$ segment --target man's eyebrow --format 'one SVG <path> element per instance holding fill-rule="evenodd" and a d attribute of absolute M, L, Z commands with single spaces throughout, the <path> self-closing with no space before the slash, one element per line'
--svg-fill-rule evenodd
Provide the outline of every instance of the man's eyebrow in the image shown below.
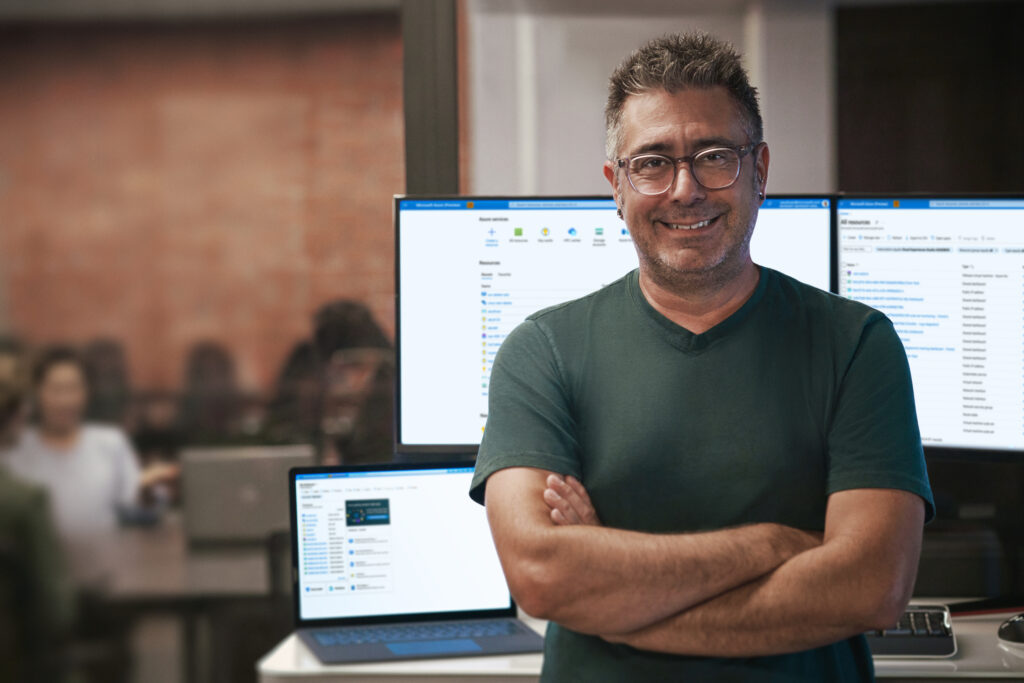
<path fill-rule="evenodd" d="M 732 147 L 739 146 L 735 141 L 722 137 L 709 137 L 696 140 L 692 144 L 693 153 L 706 149 L 716 147 Z M 629 154 L 629 157 L 650 153 L 668 154 L 672 152 L 672 145 L 663 141 L 656 141 L 641 145 Z"/>

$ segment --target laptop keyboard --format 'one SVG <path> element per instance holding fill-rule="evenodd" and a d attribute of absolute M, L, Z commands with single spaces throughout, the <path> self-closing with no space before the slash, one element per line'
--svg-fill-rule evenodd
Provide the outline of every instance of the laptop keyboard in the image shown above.
<path fill-rule="evenodd" d="M 489 620 L 485 621 L 391 625 L 361 626 L 316 629 L 311 635 L 323 646 L 360 644 L 369 643 L 387 643 L 408 641 L 456 639 L 514 635 L 523 632 L 524 627 L 514 620 Z"/>

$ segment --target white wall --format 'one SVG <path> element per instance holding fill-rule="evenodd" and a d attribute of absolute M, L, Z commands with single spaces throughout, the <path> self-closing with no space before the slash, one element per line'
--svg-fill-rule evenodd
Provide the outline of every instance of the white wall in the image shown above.
<path fill-rule="evenodd" d="M 832 8 L 826 0 L 637 0 L 625 5 L 604 0 L 466 0 L 470 155 L 470 187 L 465 190 L 477 194 L 606 194 L 610 191 L 601 173 L 604 144 L 603 110 L 608 78 L 615 66 L 631 51 L 649 39 L 666 33 L 702 29 L 731 42 L 743 53 L 754 84 L 760 91 L 766 138 L 772 152 L 768 192 L 821 192 L 835 190 L 835 171 Z"/>

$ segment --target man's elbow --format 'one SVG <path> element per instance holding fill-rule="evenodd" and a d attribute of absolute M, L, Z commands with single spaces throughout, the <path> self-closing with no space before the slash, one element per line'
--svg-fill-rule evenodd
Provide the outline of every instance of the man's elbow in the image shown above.
<path fill-rule="evenodd" d="M 513 597 L 522 610 L 533 617 L 549 620 L 556 618 L 559 605 L 565 602 L 566 592 L 564 584 L 552 563 L 536 558 L 526 558 L 513 561 L 505 574 Z"/>
<path fill-rule="evenodd" d="M 861 603 L 864 608 L 863 619 L 863 630 L 879 630 L 891 628 L 900 620 L 911 598 L 913 587 L 913 577 L 908 580 L 903 576 L 886 581 L 871 591 L 871 595 Z"/>

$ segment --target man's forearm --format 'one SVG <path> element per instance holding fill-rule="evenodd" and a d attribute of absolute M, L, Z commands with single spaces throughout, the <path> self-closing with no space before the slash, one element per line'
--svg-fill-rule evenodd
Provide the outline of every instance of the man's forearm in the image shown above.
<path fill-rule="evenodd" d="M 771 573 L 656 624 L 624 636 L 605 636 L 609 640 L 657 652 L 706 656 L 758 656 L 793 652 L 826 645 L 874 628 L 879 628 L 894 624 L 909 598 L 916 570 L 923 507 L 918 500 L 893 517 L 904 520 L 896 524 L 890 539 L 879 536 L 827 538 L 824 544 L 792 558 Z"/>
<path fill-rule="evenodd" d="M 812 536 L 777 524 L 761 524 L 713 532 L 671 535 L 657 535 L 590 526 L 550 528 L 532 569 L 537 581 L 531 586 L 539 600 L 522 599 L 525 609 L 577 631 L 589 633 L 622 633 L 647 626 L 770 572 L 786 560 L 812 546 Z"/>

